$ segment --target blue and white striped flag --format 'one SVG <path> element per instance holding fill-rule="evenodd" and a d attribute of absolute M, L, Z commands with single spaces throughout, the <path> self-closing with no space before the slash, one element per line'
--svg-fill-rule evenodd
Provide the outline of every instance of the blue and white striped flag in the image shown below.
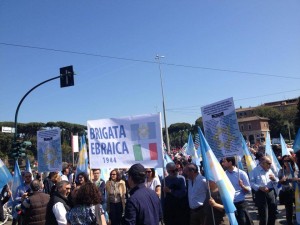
<path fill-rule="evenodd" d="M 236 208 L 233 202 L 235 191 L 235 190 L 231 183 L 222 167 L 214 154 L 207 142 L 200 128 L 198 128 L 200 140 L 201 149 L 202 153 L 203 165 L 205 171 L 205 175 L 207 180 L 213 180 L 217 184 L 224 208 L 229 220 L 231 225 L 238 225 L 235 215 Z"/>

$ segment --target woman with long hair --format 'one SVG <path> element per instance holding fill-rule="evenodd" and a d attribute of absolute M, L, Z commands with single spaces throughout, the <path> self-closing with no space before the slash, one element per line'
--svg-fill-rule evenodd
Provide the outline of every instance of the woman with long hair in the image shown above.
<path fill-rule="evenodd" d="M 293 161 L 291 160 L 289 155 L 285 155 L 282 157 L 282 161 L 283 165 L 278 174 L 279 182 L 282 186 L 282 190 L 281 190 L 283 197 L 285 207 L 286 211 L 286 217 L 287 223 L 288 225 L 292 225 L 293 223 L 293 208 L 295 192 L 293 184 L 293 182 L 295 182 L 298 180 L 297 175 L 298 171 L 295 170 L 295 166 Z"/>
<path fill-rule="evenodd" d="M 112 225 L 120 225 L 121 223 L 122 216 L 124 212 L 125 208 L 125 195 L 126 191 L 125 182 L 121 179 L 121 175 L 117 169 L 113 169 L 110 173 L 110 177 L 108 181 L 106 183 L 106 189 L 107 197 L 106 201 L 107 203 L 107 211 L 109 215 L 110 223 Z"/>
<path fill-rule="evenodd" d="M 99 190 L 96 185 L 88 181 L 79 188 L 76 195 L 75 202 L 75 206 L 67 213 L 66 217 L 69 224 L 74 225 L 84 224 L 85 225 L 95 225 L 93 224 L 104 225 L 105 221 L 102 208 L 101 207 L 101 194 Z"/>
<path fill-rule="evenodd" d="M 156 192 L 158 196 L 159 198 L 161 194 L 161 183 L 158 177 L 156 176 L 154 168 L 147 168 L 146 171 L 146 173 L 145 186 L 150 189 Z"/>
<path fill-rule="evenodd" d="M 81 172 L 76 175 L 76 183 L 73 183 L 72 186 L 72 190 L 69 196 L 69 199 L 72 205 L 76 204 L 75 203 L 76 196 L 78 191 L 80 188 L 80 187 L 89 182 L 90 182 L 89 178 L 87 174 L 83 172 Z"/>

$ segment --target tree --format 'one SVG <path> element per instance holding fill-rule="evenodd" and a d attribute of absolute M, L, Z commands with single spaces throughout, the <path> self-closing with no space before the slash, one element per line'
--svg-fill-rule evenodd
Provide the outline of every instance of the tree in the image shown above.
<path fill-rule="evenodd" d="M 294 122 L 295 128 L 295 132 L 299 132 L 298 131 L 300 127 L 300 96 L 298 99 L 297 110 Z"/>
<path fill-rule="evenodd" d="M 192 126 L 188 123 L 174 123 L 176 124 L 171 124 L 168 129 L 170 138 L 170 145 L 176 148 L 181 148 L 183 145 L 187 140 L 189 131 L 190 131 Z"/>
<path fill-rule="evenodd" d="M 279 137 L 281 132 L 285 132 L 284 121 L 282 114 L 279 110 L 271 107 L 265 106 L 261 106 L 255 109 L 255 114 L 261 117 L 264 117 L 269 118 L 270 136 L 273 137 Z"/>

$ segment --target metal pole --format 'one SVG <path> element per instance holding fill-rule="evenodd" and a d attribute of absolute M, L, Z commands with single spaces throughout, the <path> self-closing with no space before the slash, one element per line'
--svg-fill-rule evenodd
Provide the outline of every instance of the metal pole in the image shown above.
<path fill-rule="evenodd" d="M 163 108 L 164 122 L 165 129 L 166 135 L 166 141 L 167 141 L 166 145 L 168 153 L 169 154 L 171 153 L 170 148 L 169 137 L 167 123 L 165 108 L 164 89 L 163 91 L 163 80 L 162 76 L 161 67 L 160 58 L 164 58 L 164 56 L 162 56 L 156 55 L 155 59 L 158 60 L 160 76 L 161 88 L 163 104 Z"/>
<path fill-rule="evenodd" d="M 42 82 L 38 84 L 29 90 L 23 97 L 20 101 L 17 107 L 15 114 L 15 122 L 14 126 L 15 128 L 14 139 L 14 143 L 16 142 L 17 138 L 17 122 L 18 112 L 21 105 L 24 100 L 29 94 L 30 93 L 35 89 L 43 84 L 53 80 L 56 79 L 60 78 L 61 77 L 59 76 L 52 78 Z"/>

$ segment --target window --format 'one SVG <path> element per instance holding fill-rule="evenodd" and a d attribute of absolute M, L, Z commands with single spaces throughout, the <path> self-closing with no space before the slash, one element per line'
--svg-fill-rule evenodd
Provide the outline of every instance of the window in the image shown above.
<path fill-rule="evenodd" d="M 251 130 L 252 128 L 251 124 L 248 124 L 248 130 Z"/>
<path fill-rule="evenodd" d="M 240 127 L 242 132 L 243 130 L 244 132 L 244 125 L 242 125 Z"/>

